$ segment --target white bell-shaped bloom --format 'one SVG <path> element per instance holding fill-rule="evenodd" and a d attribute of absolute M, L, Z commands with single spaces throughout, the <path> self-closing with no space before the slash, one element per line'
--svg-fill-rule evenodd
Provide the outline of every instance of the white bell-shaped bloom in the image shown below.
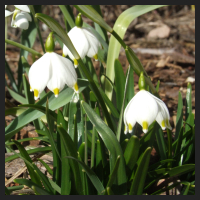
<path fill-rule="evenodd" d="M 7 10 L 5 10 L 5 17 L 7 17 L 13 14 L 12 19 L 11 26 L 15 28 L 19 27 L 20 28 L 26 30 L 28 29 L 29 25 L 29 21 L 32 21 L 32 19 L 30 15 L 30 14 L 27 13 L 31 11 L 30 10 L 28 6 L 26 5 L 13 5 L 17 8 L 12 12 L 11 12 Z M 6 4 L 5 7 L 6 9 Z"/>
<path fill-rule="evenodd" d="M 29 71 L 29 80 L 31 88 L 31 91 L 34 91 L 34 97 L 36 101 L 39 97 L 40 93 L 44 90 L 46 86 L 55 94 L 55 98 L 56 96 L 57 98 L 59 93 L 64 87 L 66 83 L 70 88 L 74 89 L 75 92 L 78 93 L 77 76 L 76 72 L 71 61 L 53 52 L 47 52 L 39 59 L 35 62 L 34 62 Z"/>
<path fill-rule="evenodd" d="M 87 28 L 79 27 L 76 26 L 70 30 L 68 34 L 68 35 L 74 46 L 81 58 L 82 60 L 86 55 L 91 58 L 93 57 L 96 61 L 98 61 L 98 57 L 97 55 L 99 46 L 101 49 L 101 44 L 93 33 Z M 76 67 L 78 66 L 78 62 L 77 61 L 74 57 L 73 55 L 68 48 L 64 45 L 63 46 L 63 56 L 67 56 L 68 55 L 74 62 L 74 66 Z"/>
<path fill-rule="evenodd" d="M 152 124 L 154 120 L 156 120 L 162 128 L 164 131 L 166 127 L 170 129 L 171 129 L 171 127 L 169 123 L 169 119 L 170 117 L 169 112 L 166 106 L 163 101 L 159 99 L 147 91 L 143 90 L 140 90 L 131 100 L 127 106 L 124 112 L 124 116 L 125 132 L 126 134 L 129 130 L 129 133 L 131 133 L 134 126 L 137 121 L 142 127 L 144 133 L 147 133 L 148 129 L 148 127 Z"/>

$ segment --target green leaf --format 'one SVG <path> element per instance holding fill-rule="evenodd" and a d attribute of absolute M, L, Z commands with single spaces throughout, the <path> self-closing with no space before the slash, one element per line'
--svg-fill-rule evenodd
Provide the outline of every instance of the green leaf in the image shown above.
<path fill-rule="evenodd" d="M 28 48 L 32 48 L 36 38 L 37 32 L 37 30 L 33 19 L 30 23 L 29 21 L 29 28 L 27 30 L 23 30 L 22 32 L 21 39 L 21 44 L 22 44 Z M 26 50 L 25 52 L 22 48 L 20 55 L 20 56 L 24 56 L 27 60 L 28 53 Z"/>
<path fill-rule="evenodd" d="M 117 133 L 116 133 L 118 141 L 120 141 L 121 132 L 122 122 L 124 112 L 124 108 L 126 96 L 127 88 L 127 84 L 129 79 L 130 67 L 131 66 L 129 66 L 127 75 L 126 80 L 125 84 L 124 82 L 125 86 L 123 96 L 122 106 L 121 107 L 119 119 L 117 130 Z M 122 93 L 120 96 L 121 98 Z M 120 94 L 115 94 L 118 95 Z"/>
<path fill-rule="evenodd" d="M 127 91 L 126 97 L 127 99 L 125 103 L 125 108 L 127 105 L 134 96 L 134 72 L 132 68 L 130 66 L 129 79 L 128 77 Z M 128 76 L 128 74 L 126 75 Z"/>
<path fill-rule="evenodd" d="M 113 170 L 110 175 L 109 178 L 106 188 L 111 188 L 113 184 L 115 179 L 116 179 L 118 168 L 119 166 L 120 156 L 118 156 L 114 167 Z"/>
<path fill-rule="evenodd" d="M 95 22 L 101 26 L 109 32 L 112 32 L 112 28 L 106 23 L 96 10 L 89 5 L 74 5 L 75 8 L 84 15 L 89 18 L 92 19 L 93 22 Z"/>
<path fill-rule="evenodd" d="M 50 175 L 53 175 L 53 171 L 52 170 L 44 161 L 38 158 L 36 159 L 39 160 L 43 165 L 46 169 Z"/>
<path fill-rule="evenodd" d="M 154 142 L 155 136 L 155 123 L 157 122 L 153 122 L 149 128 L 148 132 L 140 139 L 140 145 L 138 158 L 140 157 L 147 148 L 148 147 L 152 147 Z"/>
<path fill-rule="evenodd" d="M 159 79 L 157 83 L 156 89 L 157 93 L 159 91 L 160 81 Z"/>
<path fill-rule="evenodd" d="M 63 146 L 65 147 L 66 155 L 69 156 L 76 158 L 78 157 L 77 155 L 77 151 L 75 147 L 74 143 L 68 133 L 59 125 L 57 127 L 59 133 L 61 137 L 61 141 L 63 142 Z M 79 194 L 83 194 L 83 187 L 81 181 L 80 182 L 81 178 L 78 163 L 73 160 L 70 160 L 69 162 L 73 173 L 73 177 L 76 189 L 76 192 Z"/>
<path fill-rule="evenodd" d="M 10 191 L 8 190 L 6 186 L 5 187 L 5 193 L 6 195 L 10 195 Z"/>
<path fill-rule="evenodd" d="M 195 164 L 184 164 L 186 165 L 178 166 L 173 168 L 169 171 L 167 172 L 170 178 L 171 177 L 175 176 L 179 176 L 181 175 L 189 172 L 195 170 Z"/>
<path fill-rule="evenodd" d="M 142 195 L 145 181 L 149 164 L 151 151 L 151 147 L 148 147 L 143 154 L 139 163 L 138 162 L 138 166 L 132 182 L 132 183 L 129 195 Z"/>
<path fill-rule="evenodd" d="M 30 67 L 27 61 L 24 56 L 21 56 L 21 61 L 24 69 L 28 77 L 29 74 L 29 71 Z"/>
<path fill-rule="evenodd" d="M 98 24 L 96 23 L 94 23 L 95 28 L 96 30 L 106 42 L 108 45 L 109 41 L 108 38 L 107 31 Z M 101 15 L 99 16 L 103 17 L 101 12 L 100 5 L 90 5 Z"/>
<path fill-rule="evenodd" d="M 176 129 L 175 136 L 175 140 L 177 139 L 180 132 L 181 128 L 183 125 L 183 104 L 181 92 L 179 90 L 178 105 L 177 111 L 176 122 Z"/>
<path fill-rule="evenodd" d="M 26 160 L 32 165 L 30 166 L 26 161 L 25 163 L 30 176 L 32 181 L 33 182 L 38 185 L 42 187 L 42 185 L 40 179 L 38 175 L 34 170 L 33 166 L 32 161 L 24 147 L 18 142 L 14 140 L 13 141 L 14 143 L 17 147 L 22 157 Z"/>
<path fill-rule="evenodd" d="M 93 171 L 83 162 L 82 162 L 75 158 L 70 156 L 68 156 L 66 157 L 74 160 L 80 164 L 87 174 L 94 186 L 97 190 L 99 194 L 103 194 L 103 193 L 105 190 L 99 179 Z"/>
<path fill-rule="evenodd" d="M 119 118 L 119 113 L 113 104 L 108 98 L 102 89 L 98 84 L 97 86 L 102 97 L 108 107 L 109 107 L 110 111 L 114 117 Z"/>
<path fill-rule="evenodd" d="M 176 155 L 179 151 L 180 153 L 182 143 L 183 133 L 183 128 L 185 127 L 182 127 L 178 136 L 177 141 L 178 139 L 176 146 L 175 152 L 174 155 Z"/>
<path fill-rule="evenodd" d="M 40 180 L 41 180 L 43 185 L 45 189 L 46 190 L 51 193 L 53 194 L 53 189 L 49 181 L 49 180 L 46 175 L 41 172 L 35 164 L 33 164 L 33 166 L 35 170 L 35 171 L 40 178 Z"/>
<path fill-rule="evenodd" d="M 160 126 L 159 127 L 157 123 L 155 126 L 156 126 L 156 139 L 158 147 L 160 158 L 161 156 L 161 160 L 165 160 L 167 158 L 166 153 L 165 141 L 163 132 Z"/>
<path fill-rule="evenodd" d="M 38 56 L 39 57 L 43 56 L 38 52 L 28 47 L 21 44 L 8 39 L 5 39 L 5 42 L 12 45 L 20 48 L 33 54 Z"/>
<path fill-rule="evenodd" d="M 148 76 L 145 70 L 140 61 L 134 52 L 130 47 L 126 46 L 125 52 L 128 60 L 135 73 L 136 73 L 139 77 L 141 72 L 144 72 L 144 75 L 146 83 L 150 88 L 152 93 L 159 98 L 159 94 L 157 93 L 156 89 L 152 83 L 150 78 Z"/>
<path fill-rule="evenodd" d="M 74 21 L 70 14 L 65 6 L 66 5 L 59 5 L 59 7 L 61 10 L 65 18 L 69 24 L 72 29 L 75 25 Z"/>
<path fill-rule="evenodd" d="M 72 139 L 73 141 L 74 139 L 74 116 L 77 112 L 77 103 L 73 102 L 70 102 L 69 109 L 68 124 L 68 132 L 70 136 Z"/>
<path fill-rule="evenodd" d="M 33 137 L 16 140 L 19 142 L 23 142 L 28 141 L 37 140 L 48 141 L 46 142 L 50 141 L 47 139 L 49 138 L 45 136 L 43 137 Z M 13 142 L 12 142 L 5 143 L 9 146 L 14 144 L 14 142 Z"/>
<path fill-rule="evenodd" d="M 125 163 L 123 157 L 123 153 L 119 143 L 118 142 L 116 137 L 112 131 L 95 112 L 88 104 L 82 101 L 81 102 L 81 103 L 88 117 L 92 123 L 95 127 L 98 133 L 102 139 L 108 149 L 110 153 L 110 170 L 112 171 L 115 165 L 116 160 L 119 155 L 121 157 L 118 171 L 117 175 L 117 179 L 116 183 L 117 183 L 120 188 L 120 184 L 121 186 L 121 191 L 123 194 L 126 193 L 126 186 L 125 184 L 126 180 Z"/>
<path fill-rule="evenodd" d="M 115 70 L 115 74 L 116 80 L 115 78 L 116 92 L 116 96 L 117 106 L 118 110 L 121 110 L 122 105 L 123 101 L 123 98 L 122 98 L 124 95 L 125 86 L 126 78 L 125 78 L 122 66 L 119 60 L 117 59 L 116 58 L 114 66 Z"/>
<path fill-rule="evenodd" d="M 6 60 L 5 61 L 5 71 L 8 76 L 8 77 L 10 80 L 12 88 L 16 91 L 14 92 L 18 92 L 18 89 L 14 78 L 13 75 L 12 71 L 11 71 L 9 66 Z"/>
<path fill-rule="evenodd" d="M 133 169 L 137 161 L 139 153 L 139 148 L 140 144 L 139 140 L 137 136 L 133 135 L 128 142 L 128 143 L 125 150 L 124 154 L 124 158 L 126 163 L 127 168 L 129 169 L 127 175 L 128 173 L 128 178 Z"/>
<path fill-rule="evenodd" d="M 38 148 L 27 150 L 27 152 L 29 155 L 41 152 L 42 153 L 47 153 L 51 151 L 52 150 L 51 147 L 40 147 Z M 19 157 L 17 156 L 19 155 L 15 155 L 15 154 L 11 156 L 10 156 L 6 158 L 5 157 L 5 162 L 8 162 L 13 160 Z"/>
<path fill-rule="evenodd" d="M 22 185 L 17 185 L 19 186 L 6 187 L 10 193 L 11 192 L 12 192 L 16 190 L 20 190 L 24 188 L 24 186 Z"/>
<path fill-rule="evenodd" d="M 113 30 L 118 34 L 121 39 L 123 39 L 127 29 L 132 21 L 139 16 L 157 8 L 164 6 L 162 5 L 136 5 L 126 10 L 122 13 L 120 15 L 117 19 L 114 25 Z M 109 45 L 108 54 L 107 65 L 106 74 L 110 79 L 113 83 L 114 81 L 114 60 L 118 58 L 121 46 L 121 45 L 116 38 L 112 35 L 111 34 Z M 106 80 L 105 84 L 106 90 L 105 88 L 105 92 L 109 99 L 111 100 L 112 96 L 112 87 L 108 81 Z"/>
<path fill-rule="evenodd" d="M 61 154 L 61 170 L 60 174 L 61 178 L 61 195 L 69 195 L 70 193 L 71 188 L 70 177 L 70 167 L 68 159 L 65 158 L 67 155 L 63 142 L 62 143 L 60 136 L 59 138 L 59 142 Z M 62 112 L 59 109 L 58 111 L 57 120 L 57 124 L 62 124 L 63 127 L 66 131 L 68 125 L 63 116 Z M 57 133 L 57 138 L 59 134 L 60 133 Z"/>
<path fill-rule="evenodd" d="M 164 159 L 166 160 L 162 160 L 158 162 L 157 161 L 154 165 L 153 163 L 151 166 L 150 165 L 148 171 L 155 170 L 153 169 L 159 168 L 163 165 L 169 162 L 173 162 L 176 160 L 174 159 Z"/>
<path fill-rule="evenodd" d="M 46 190 L 44 190 L 44 189 L 33 182 L 29 180 L 23 179 L 14 179 L 14 181 L 12 182 L 18 183 L 22 185 L 25 185 L 32 189 L 41 195 L 52 195 L 52 193 L 50 193 Z"/>
<path fill-rule="evenodd" d="M 6 141 L 10 138 L 24 126 L 34 120 L 42 116 L 44 114 L 39 111 L 32 109 L 34 108 L 29 108 L 19 116 L 12 121 L 5 129 L 5 141 Z M 49 92 L 42 98 L 36 103 L 34 105 L 46 106 L 45 105 L 47 97 L 49 100 L 49 108 L 54 111 L 55 110 L 70 102 L 74 92 L 71 88 L 67 88 L 67 87 L 61 91 L 58 98 L 55 98 L 53 93 L 51 92 Z M 79 80 L 81 81 L 78 81 L 79 89 L 80 93 L 86 87 L 88 82 L 83 80 Z"/>
<path fill-rule="evenodd" d="M 15 92 L 7 87 L 8 90 L 11 96 L 17 101 L 22 104 L 26 104 L 27 102 L 27 100 L 19 94 Z"/>

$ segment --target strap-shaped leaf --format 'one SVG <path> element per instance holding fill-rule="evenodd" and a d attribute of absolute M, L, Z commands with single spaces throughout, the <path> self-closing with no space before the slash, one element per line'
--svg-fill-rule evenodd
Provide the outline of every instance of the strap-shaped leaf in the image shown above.
<path fill-rule="evenodd" d="M 5 129 L 5 139 L 6 141 L 10 138 L 24 126 L 34 120 L 44 115 L 42 112 L 32 109 L 34 108 L 30 108 L 24 112 L 19 116 L 12 121 Z M 47 97 L 49 100 L 49 108 L 54 111 L 55 110 L 70 102 L 74 92 L 71 88 L 67 88 L 67 87 L 61 91 L 58 98 L 55 98 L 53 93 L 51 92 L 49 92 L 42 98 L 36 103 L 34 105 L 46 106 L 45 105 Z M 80 80 L 79 82 L 78 80 L 79 90 L 80 92 L 85 89 L 88 83 L 88 82 L 84 80 Z"/>
<path fill-rule="evenodd" d="M 88 117 L 92 123 L 93 124 L 94 124 L 97 131 L 100 136 L 108 149 L 110 153 L 110 170 L 113 170 L 118 155 L 119 157 L 119 154 L 121 158 L 117 174 L 117 179 L 116 183 L 117 183 L 120 188 L 120 184 L 121 186 L 121 191 L 122 193 L 126 193 L 126 180 L 125 163 L 123 157 L 123 153 L 119 143 L 116 137 L 112 131 L 98 115 L 93 110 L 88 104 L 82 101 L 81 102 L 81 103 Z"/>
<path fill-rule="evenodd" d="M 91 181 L 95 187 L 97 189 L 98 193 L 102 195 L 105 190 L 102 184 L 99 179 L 96 175 L 84 162 L 80 161 L 77 159 L 73 157 L 69 156 L 66 157 L 74 160 L 80 164 L 87 174 Z"/>
<path fill-rule="evenodd" d="M 98 12 L 93 8 L 89 5 L 74 5 L 74 6 L 76 9 L 87 17 L 91 19 L 95 22 L 101 26 L 109 32 L 112 32 L 112 28 L 106 23 Z"/>
<path fill-rule="evenodd" d="M 148 147 L 143 154 L 141 159 L 139 163 L 138 162 L 138 166 L 132 182 L 132 183 L 129 195 L 142 195 L 143 190 L 146 177 L 149 164 L 150 159 L 151 147 Z"/>
<path fill-rule="evenodd" d="M 165 5 L 136 5 L 126 10 L 122 13 L 120 15 L 117 19 L 114 25 L 113 30 L 118 34 L 121 39 L 123 39 L 127 29 L 132 21 L 137 17 L 150 11 L 163 6 Z M 110 79 L 113 83 L 114 81 L 114 60 L 118 58 L 121 46 L 121 45 L 116 38 L 112 35 L 111 36 L 109 44 L 108 54 L 107 65 L 106 74 Z M 106 94 L 111 101 L 112 95 L 112 86 L 106 79 L 105 87 L 106 85 L 105 92 Z"/>

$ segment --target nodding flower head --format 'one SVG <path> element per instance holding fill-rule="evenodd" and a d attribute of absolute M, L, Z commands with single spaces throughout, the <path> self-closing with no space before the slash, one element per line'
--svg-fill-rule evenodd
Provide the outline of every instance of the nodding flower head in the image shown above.
<path fill-rule="evenodd" d="M 13 5 L 15 6 L 15 10 L 12 12 L 11 12 L 7 10 L 5 10 L 5 18 L 6 17 L 7 17 L 13 14 L 11 24 L 12 27 L 16 28 L 18 27 L 24 30 L 27 30 L 29 26 L 29 21 L 32 21 L 32 19 L 29 13 L 30 13 L 30 10 L 28 6 L 26 5 Z M 6 9 L 7 5 L 5 5 L 5 9 Z"/>
<path fill-rule="evenodd" d="M 154 122 L 152 121 L 156 120 L 164 131 L 167 128 L 171 129 L 171 127 L 169 121 L 170 117 L 169 112 L 164 102 L 153 95 L 149 92 L 144 89 L 145 87 L 145 79 L 143 74 L 141 74 L 140 79 L 144 79 L 138 81 L 143 83 L 140 86 L 141 90 L 133 97 L 127 106 L 124 112 L 125 133 L 129 132 L 130 134 L 132 131 L 132 129 L 136 123 L 137 122 L 142 126 L 144 134 L 148 132 L 148 127 Z"/>
<path fill-rule="evenodd" d="M 98 57 L 97 52 L 98 54 L 98 48 L 102 48 L 101 44 L 100 43 L 96 37 L 89 28 L 83 28 L 82 25 L 83 24 L 82 19 L 80 14 L 79 14 L 76 19 L 76 26 L 69 31 L 68 35 L 78 53 L 82 59 L 87 55 L 87 56 L 91 58 L 93 57 L 96 60 L 94 61 L 98 61 Z M 63 55 L 64 57 L 68 55 L 74 62 L 74 66 L 76 67 L 78 66 L 78 62 L 68 48 L 64 45 L 63 46 Z"/>
<path fill-rule="evenodd" d="M 35 62 L 34 62 L 29 71 L 30 90 L 34 92 L 34 97 L 36 101 L 39 98 L 40 94 L 45 88 L 47 86 L 49 90 L 51 90 L 55 95 L 57 98 L 60 92 L 63 88 L 64 88 L 65 84 L 69 87 L 73 89 L 74 89 L 75 93 L 78 93 L 77 76 L 76 72 L 73 66 L 73 64 L 70 60 L 59 55 L 53 52 L 54 44 L 53 46 L 52 39 L 52 33 L 50 33 L 48 37 L 45 45 L 46 49 L 46 53 L 40 58 Z"/>

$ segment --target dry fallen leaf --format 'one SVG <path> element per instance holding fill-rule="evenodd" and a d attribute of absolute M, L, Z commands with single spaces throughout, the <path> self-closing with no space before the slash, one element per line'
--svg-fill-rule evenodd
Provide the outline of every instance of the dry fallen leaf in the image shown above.
<path fill-rule="evenodd" d="M 147 38 L 168 38 L 170 33 L 170 27 L 164 24 L 163 25 L 154 29 L 153 29 L 148 33 Z"/>

